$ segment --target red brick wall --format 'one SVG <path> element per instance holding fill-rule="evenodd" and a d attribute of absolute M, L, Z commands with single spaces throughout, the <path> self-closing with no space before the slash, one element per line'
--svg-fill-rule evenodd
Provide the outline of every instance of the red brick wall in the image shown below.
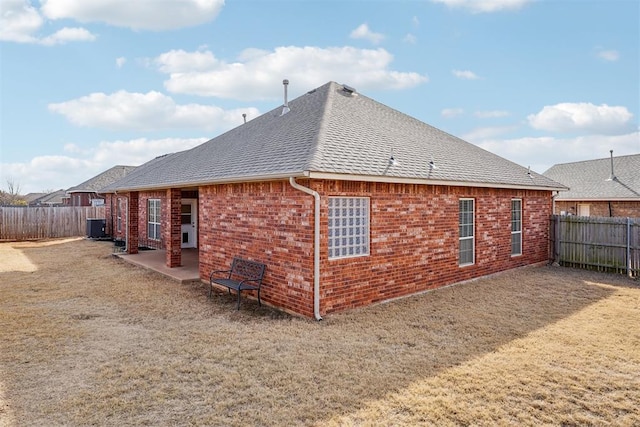
<path fill-rule="evenodd" d="M 99 196 L 95 193 L 78 192 L 80 193 L 72 193 L 68 196 L 70 197 L 68 204 L 72 206 L 91 206 L 91 199 L 95 199 L 99 198 L 106 199 L 102 196 Z"/>
<path fill-rule="evenodd" d="M 199 188 L 199 246 L 200 274 L 202 279 L 208 280 L 210 272 L 217 269 L 228 269 L 234 255 L 268 264 L 261 297 L 272 304 L 306 316 L 313 316 L 313 198 L 292 188 L 287 182 L 260 183 L 234 184 L 205 187 Z"/>
<path fill-rule="evenodd" d="M 542 191 L 506 190 L 435 186 L 332 181 L 301 182 L 321 193 L 321 314 L 365 305 L 548 259 L 548 218 L 551 213 L 551 193 Z M 200 275 L 205 280 L 211 270 L 227 268 L 235 255 L 264 262 L 268 265 L 262 297 L 269 303 L 306 316 L 313 316 L 313 197 L 292 188 L 285 182 L 272 182 L 201 187 L 199 195 L 200 252 Z M 365 196 L 370 198 L 370 256 L 328 260 L 327 216 L 328 196 Z M 473 266 L 458 267 L 458 199 L 475 198 L 476 222 L 476 258 Z M 523 202 L 523 256 L 511 257 L 511 198 L 521 198 Z"/>
<path fill-rule="evenodd" d="M 107 234 L 115 239 L 122 240 L 126 239 L 127 213 L 128 197 L 124 195 L 107 194 L 105 203 L 106 229 Z M 118 230 L 117 216 L 118 214 L 118 204 L 121 203 L 121 211 L 122 225 L 120 230 Z"/>
<path fill-rule="evenodd" d="M 155 248 L 163 249 L 165 246 L 164 235 L 169 219 L 169 206 L 167 200 L 167 190 L 160 190 L 158 191 L 140 192 L 139 195 L 138 209 L 139 215 L 138 220 L 139 240 L 141 245 L 148 245 Z M 148 237 L 148 199 L 160 199 L 161 219 L 161 240 L 150 240 Z"/>
<path fill-rule="evenodd" d="M 116 237 L 114 232 L 115 228 L 115 222 L 116 218 L 115 214 L 116 210 L 115 199 L 115 194 L 107 194 L 105 198 L 105 213 L 106 223 L 105 232 L 107 236 Z"/>
<path fill-rule="evenodd" d="M 604 201 L 600 202 L 588 201 L 583 202 L 569 201 L 556 201 L 555 206 L 555 213 L 559 214 L 563 211 L 568 214 L 577 215 L 578 208 L 577 205 L 583 203 L 589 205 L 590 216 L 609 217 L 627 217 L 640 218 L 640 201 L 635 202 L 631 201 L 616 201 L 608 202 Z"/>
<path fill-rule="evenodd" d="M 161 203 L 161 213 L 163 220 L 161 230 L 166 249 L 166 265 L 172 268 L 181 266 L 181 189 L 168 189 L 165 194 L 165 204 Z"/>

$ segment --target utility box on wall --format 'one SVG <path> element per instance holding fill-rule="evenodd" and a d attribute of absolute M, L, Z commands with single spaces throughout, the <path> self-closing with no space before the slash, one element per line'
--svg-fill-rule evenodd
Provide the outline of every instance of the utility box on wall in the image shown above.
<path fill-rule="evenodd" d="M 106 219 L 87 219 L 86 233 L 88 238 L 102 238 L 106 237 Z"/>

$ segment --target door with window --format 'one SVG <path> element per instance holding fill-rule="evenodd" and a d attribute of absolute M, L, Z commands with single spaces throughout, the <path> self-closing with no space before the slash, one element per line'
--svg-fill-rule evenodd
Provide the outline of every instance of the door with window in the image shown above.
<path fill-rule="evenodd" d="M 193 248 L 197 247 L 197 199 L 183 199 L 181 209 L 181 248 Z"/>

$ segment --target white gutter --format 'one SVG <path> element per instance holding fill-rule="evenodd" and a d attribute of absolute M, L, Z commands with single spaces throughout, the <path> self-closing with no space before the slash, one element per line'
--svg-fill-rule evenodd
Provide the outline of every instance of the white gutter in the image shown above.
<path fill-rule="evenodd" d="M 317 320 L 322 320 L 320 313 L 320 194 L 317 192 L 296 182 L 294 177 L 290 175 L 289 180 L 291 186 L 296 189 L 303 192 L 314 196 L 315 202 L 314 225 L 314 315 Z"/>

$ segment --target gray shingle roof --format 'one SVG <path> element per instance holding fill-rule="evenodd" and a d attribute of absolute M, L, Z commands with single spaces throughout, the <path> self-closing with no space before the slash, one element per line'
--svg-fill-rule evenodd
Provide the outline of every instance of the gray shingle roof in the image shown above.
<path fill-rule="evenodd" d="M 82 192 L 100 192 L 100 190 L 124 177 L 136 168 L 135 166 L 129 166 L 117 165 L 76 186 L 67 189 L 67 193 Z"/>
<path fill-rule="evenodd" d="M 571 189 L 567 191 L 561 191 L 555 200 L 640 200 L 640 154 L 634 155 L 620 156 L 613 159 L 615 180 L 609 180 L 611 173 L 611 159 L 607 158 L 554 165 L 543 174 L 547 177 L 563 184 Z"/>
<path fill-rule="evenodd" d="M 44 194 L 38 198 L 30 201 L 30 205 L 61 205 L 66 194 L 65 190 L 61 189 L 50 193 Z"/>
<path fill-rule="evenodd" d="M 274 109 L 195 148 L 155 159 L 140 167 L 109 188 L 116 191 L 174 187 L 212 183 L 289 177 L 314 176 L 321 174 L 341 174 L 347 179 L 390 180 L 413 180 L 451 185 L 465 184 L 487 186 L 560 189 L 564 186 L 532 171 L 530 176 L 527 169 L 397 111 L 361 94 L 345 92 L 340 84 L 330 82 L 289 102 L 290 112 L 282 115 L 282 106 Z M 399 165 L 392 166 L 389 161 L 392 152 Z M 437 165 L 435 169 L 428 167 L 431 160 Z"/>

